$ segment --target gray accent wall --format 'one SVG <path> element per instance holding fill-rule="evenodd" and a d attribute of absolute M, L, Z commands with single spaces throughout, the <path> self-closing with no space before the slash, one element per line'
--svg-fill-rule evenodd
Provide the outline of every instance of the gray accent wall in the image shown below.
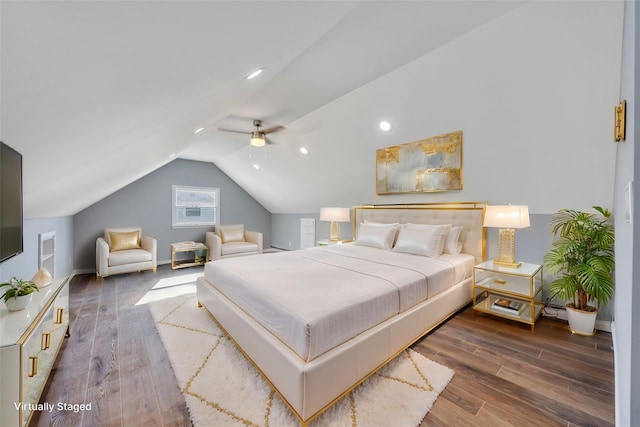
<path fill-rule="evenodd" d="M 315 219 L 315 224 L 316 240 L 324 239 L 328 239 L 330 234 L 330 223 L 328 222 L 319 220 L 319 212 L 315 213 L 299 214 L 272 214 L 272 235 L 273 237 L 272 246 L 279 249 L 288 250 L 300 249 L 301 232 L 300 234 L 300 219 L 305 218 L 311 218 Z M 340 223 L 340 235 L 341 239 L 352 239 L 353 235 L 351 222 L 347 223 Z"/>
<path fill-rule="evenodd" d="M 74 233 L 74 267 L 81 271 L 95 269 L 95 240 L 104 234 L 104 229 L 108 227 L 141 226 L 144 234 L 154 237 L 158 240 L 158 263 L 170 262 L 170 243 L 182 241 L 197 241 L 204 242 L 206 231 L 211 231 L 213 227 L 181 228 L 172 228 L 172 185 L 181 185 L 220 188 L 220 223 L 225 224 L 243 223 L 246 229 L 263 232 L 264 248 L 271 246 L 271 214 L 259 203 L 212 163 L 180 159 L 176 159 L 78 213 L 73 217 Z"/>

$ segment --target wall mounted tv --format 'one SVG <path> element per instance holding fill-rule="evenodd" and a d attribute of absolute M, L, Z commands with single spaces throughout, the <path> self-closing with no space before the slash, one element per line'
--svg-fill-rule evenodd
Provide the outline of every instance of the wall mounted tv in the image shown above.
<path fill-rule="evenodd" d="M 22 155 L 7 145 L 0 141 L 0 263 L 22 252 L 23 250 L 23 213 L 22 190 Z"/>

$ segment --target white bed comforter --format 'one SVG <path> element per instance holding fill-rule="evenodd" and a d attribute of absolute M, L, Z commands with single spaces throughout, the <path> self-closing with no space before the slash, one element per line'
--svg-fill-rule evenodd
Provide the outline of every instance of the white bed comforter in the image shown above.
<path fill-rule="evenodd" d="M 216 260 L 205 265 L 205 278 L 211 284 L 286 344 L 303 359 L 309 361 L 360 333 L 448 288 L 470 276 L 475 259 L 469 255 L 444 255 L 438 259 L 392 252 L 369 247 L 346 244 L 296 251 Z"/>

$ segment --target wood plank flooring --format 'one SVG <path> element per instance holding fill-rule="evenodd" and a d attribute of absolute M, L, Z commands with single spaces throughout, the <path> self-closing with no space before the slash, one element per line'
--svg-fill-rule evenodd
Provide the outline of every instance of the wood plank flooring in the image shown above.
<path fill-rule="evenodd" d="M 599 331 L 595 337 L 582 337 L 569 333 L 566 322 L 541 317 L 536 324 L 535 333 L 531 333 L 528 326 L 486 315 L 474 315 L 471 309 L 466 309 L 414 345 L 414 349 L 428 357 L 455 370 L 456 374 L 421 425 L 426 426 L 449 426 L 454 425 L 477 426 L 614 426 L 614 376 L 611 334 Z"/>
<path fill-rule="evenodd" d="M 420 426 L 614 426 L 614 378 L 611 334 L 600 332 L 594 337 L 579 337 L 570 333 L 565 322 L 542 317 L 531 334 L 528 326 L 485 315 L 474 315 L 469 307 L 415 344 L 413 349 L 456 371 L 454 378 L 437 400 Z M 165 265 L 159 267 L 157 273 L 146 272 L 99 278 L 94 275 L 75 276 L 70 285 L 70 336 L 64 343 L 40 402 L 92 403 L 92 411 L 59 411 L 34 413 L 30 426 L 191 426 L 189 414 L 147 305 L 135 305 L 160 279 L 202 271 L 202 266 L 174 271 Z"/>

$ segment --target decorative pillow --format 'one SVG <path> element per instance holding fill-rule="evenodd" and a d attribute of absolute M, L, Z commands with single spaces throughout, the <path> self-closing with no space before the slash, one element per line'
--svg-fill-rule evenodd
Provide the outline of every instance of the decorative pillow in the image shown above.
<path fill-rule="evenodd" d="M 220 227 L 219 231 L 222 243 L 233 242 L 242 242 L 246 241 L 244 235 L 244 226 L 238 226 L 236 227 Z"/>
<path fill-rule="evenodd" d="M 444 252 L 444 248 L 446 244 L 449 233 L 452 227 L 452 224 L 425 224 L 407 223 L 405 227 L 416 229 L 430 229 L 434 227 L 444 227 L 443 245 L 440 254 Z"/>
<path fill-rule="evenodd" d="M 355 245 L 367 246 L 384 249 L 391 249 L 397 230 L 397 226 L 378 226 L 364 223 L 360 225 Z"/>
<path fill-rule="evenodd" d="M 131 249 L 140 249 L 140 233 L 136 230 L 137 231 L 125 232 L 117 232 L 111 231 L 109 232 L 110 246 L 110 251 L 117 251 Z"/>
<path fill-rule="evenodd" d="M 408 224 L 405 228 L 401 229 L 396 243 L 393 249 L 393 251 L 425 256 L 436 258 L 441 255 L 450 225 L 426 225 L 418 224 L 415 228 L 413 224 Z"/>
<path fill-rule="evenodd" d="M 462 243 L 458 241 L 463 228 L 464 227 L 460 226 L 451 227 L 449 232 L 444 245 L 443 252 L 456 255 L 459 254 L 462 248 Z"/>

